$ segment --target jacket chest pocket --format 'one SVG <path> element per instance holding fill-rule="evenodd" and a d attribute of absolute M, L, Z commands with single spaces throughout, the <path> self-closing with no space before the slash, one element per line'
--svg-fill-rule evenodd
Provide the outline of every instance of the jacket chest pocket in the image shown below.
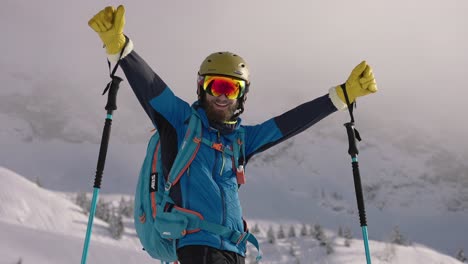
<path fill-rule="evenodd" d="M 223 178 L 229 178 L 233 177 L 233 172 L 234 172 L 233 168 L 234 166 L 233 161 L 233 157 L 230 155 L 224 152 L 220 152 L 222 153 L 218 153 L 218 154 L 220 161 L 218 165 L 219 169 L 219 171 L 218 175 L 222 177 Z"/>

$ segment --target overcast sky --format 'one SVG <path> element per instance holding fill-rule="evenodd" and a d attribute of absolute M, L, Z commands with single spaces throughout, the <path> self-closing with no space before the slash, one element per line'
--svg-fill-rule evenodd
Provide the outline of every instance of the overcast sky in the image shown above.
<path fill-rule="evenodd" d="M 41 1 L 5 0 L 0 9 L 2 54 L 0 58 L 2 86 L 17 93 L 33 89 L 43 90 L 37 100 L 50 100 L 51 105 L 58 102 L 76 113 L 76 118 L 90 117 L 101 121 L 104 114 L 103 98 L 99 96 L 108 80 L 104 50 L 97 35 L 87 26 L 87 22 L 94 14 L 107 5 L 125 4 L 127 12 L 125 33 L 133 40 L 138 52 L 180 97 L 190 102 L 195 100 L 195 82 L 197 69 L 205 56 L 212 52 L 227 50 L 237 53 L 246 59 L 251 68 L 252 84 L 244 116 L 246 122 L 255 122 L 280 113 L 298 104 L 326 93 L 329 87 L 345 81 L 352 68 L 364 59 L 373 67 L 379 89 L 377 94 L 359 100 L 357 115 L 367 122 L 364 126 L 370 128 L 374 123 L 378 128 L 397 133 L 402 129 L 419 129 L 437 137 L 440 143 L 466 149 L 468 128 L 466 115 L 468 63 L 468 0 L 385 0 L 327 1 L 305 0 L 288 1 L 246 0 L 231 1 L 209 0 L 187 1 L 75 1 L 45 0 Z M 134 125 L 142 124 L 142 129 L 148 126 L 148 122 L 126 83 L 119 95 L 119 112 L 124 122 Z M 28 81 L 33 87 L 17 86 L 10 76 Z M 0 104 L 4 104 L 7 97 L 1 96 Z M 341 113 L 343 121 L 347 119 L 346 113 Z"/>

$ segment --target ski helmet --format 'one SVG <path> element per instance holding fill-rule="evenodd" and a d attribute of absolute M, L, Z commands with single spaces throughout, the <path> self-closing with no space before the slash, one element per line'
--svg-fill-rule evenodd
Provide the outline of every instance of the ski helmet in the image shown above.
<path fill-rule="evenodd" d="M 241 79 L 249 83 L 249 70 L 245 60 L 241 57 L 233 53 L 229 52 L 215 52 L 206 57 L 200 66 L 198 74 L 202 76 L 205 75 L 221 75 L 230 76 Z"/>

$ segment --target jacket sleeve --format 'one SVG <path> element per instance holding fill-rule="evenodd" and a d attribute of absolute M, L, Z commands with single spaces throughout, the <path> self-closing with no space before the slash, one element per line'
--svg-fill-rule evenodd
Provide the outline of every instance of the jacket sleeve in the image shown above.
<path fill-rule="evenodd" d="M 145 111 L 157 129 L 160 136 L 161 148 L 163 151 L 161 157 L 164 176 L 167 175 L 177 154 L 179 142 L 181 142 L 180 138 L 184 136 L 184 121 L 190 116 L 191 112 L 190 105 L 175 95 L 166 84 L 134 50 L 124 57 L 120 62 L 121 67 L 124 72 L 129 83 L 137 98 Z"/>
<path fill-rule="evenodd" d="M 143 59 L 133 50 L 121 60 L 120 65 L 125 74 L 127 79 L 137 98 L 145 111 L 159 131 L 161 124 L 158 123 L 162 117 L 174 127 L 178 127 L 187 117 L 190 113 L 190 105 L 173 94 L 173 93 L 163 80 L 159 77 Z"/>
<path fill-rule="evenodd" d="M 246 160 L 250 159 L 252 156 L 265 150 L 283 141 L 296 135 L 310 127 L 330 114 L 337 110 L 327 94 L 305 103 L 280 115 L 270 119 L 259 125 L 245 127 L 246 131 L 245 139 L 246 143 Z"/>

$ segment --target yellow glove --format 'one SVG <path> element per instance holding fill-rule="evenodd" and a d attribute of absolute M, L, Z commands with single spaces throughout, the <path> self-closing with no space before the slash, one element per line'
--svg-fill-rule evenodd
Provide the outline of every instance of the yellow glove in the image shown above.
<path fill-rule="evenodd" d="M 89 20 L 88 25 L 95 31 L 96 31 L 103 42 L 106 48 L 106 52 L 111 55 L 120 53 L 125 44 L 125 37 L 123 33 L 125 22 L 125 9 L 123 5 L 120 5 L 116 10 L 113 6 L 109 6 L 102 10 Z"/>
<path fill-rule="evenodd" d="M 346 89 L 350 103 L 354 102 L 357 97 L 364 96 L 368 94 L 377 92 L 377 85 L 371 68 L 366 61 L 363 61 L 353 69 L 345 84 L 346 85 Z M 336 91 L 339 98 L 346 104 L 346 100 L 344 95 L 343 90 L 340 86 L 336 86 Z"/>

